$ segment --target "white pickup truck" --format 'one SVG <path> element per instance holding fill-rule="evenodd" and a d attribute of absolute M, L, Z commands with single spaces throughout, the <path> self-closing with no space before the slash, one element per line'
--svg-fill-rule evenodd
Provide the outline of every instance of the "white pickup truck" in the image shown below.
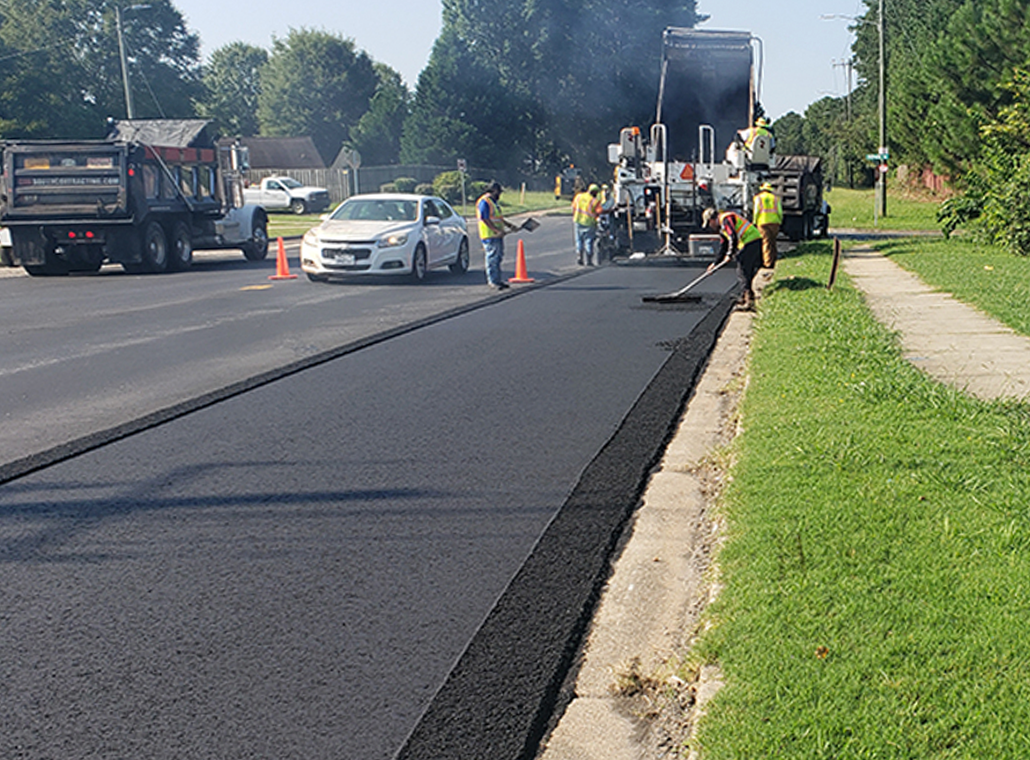
<path fill-rule="evenodd" d="M 288 209 L 298 215 L 323 211 L 330 205 L 329 193 L 325 188 L 306 186 L 292 178 L 283 176 L 273 176 L 262 179 L 259 185 L 244 188 L 244 199 L 247 204 L 258 204 L 267 210 Z"/>

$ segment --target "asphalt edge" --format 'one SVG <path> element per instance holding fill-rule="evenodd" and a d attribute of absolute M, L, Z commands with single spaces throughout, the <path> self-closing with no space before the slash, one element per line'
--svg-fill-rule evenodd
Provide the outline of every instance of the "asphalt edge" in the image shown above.
<path fill-rule="evenodd" d="M 736 291 L 720 299 L 716 307 L 684 338 L 676 342 L 668 359 L 638 398 L 612 437 L 584 470 L 579 481 L 461 655 L 394 758 L 398 760 L 536 758 L 541 743 L 571 699 L 569 685 L 605 585 L 613 569 L 612 560 L 638 506 L 655 465 L 659 463 L 734 306 Z"/>

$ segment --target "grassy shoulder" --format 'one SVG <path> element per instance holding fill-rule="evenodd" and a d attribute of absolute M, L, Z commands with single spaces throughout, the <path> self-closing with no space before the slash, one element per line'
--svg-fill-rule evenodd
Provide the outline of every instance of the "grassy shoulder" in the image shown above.
<path fill-rule="evenodd" d="M 935 219 L 940 202 L 927 200 L 919 200 L 888 192 L 887 203 L 887 216 L 874 220 L 874 189 L 857 190 L 837 187 L 825 194 L 826 201 L 831 205 L 830 227 L 869 230 L 877 229 L 891 231 L 940 231 L 940 226 Z"/>
<path fill-rule="evenodd" d="M 1030 718 L 1030 639 L 1024 635 L 1030 590 L 1030 410 L 1026 405 L 978 402 L 934 382 L 903 360 L 891 334 L 874 320 L 845 276 L 831 293 L 825 287 L 830 268 L 829 243 L 810 243 L 777 265 L 777 280 L 767 288 L 756 320 L 748 389 L 742 409 L 743 431 L 734 444 L 732 479 L 722 499 L 728 538 L 719 560 L 724 589 L 709 613 L 712 626 L 702 637 L 698 655 L 721 664 L 728 684 L 709 706 L 699 737 L 704 758 L 1023 758 L 1028 748 L 1025 726 Z"/>

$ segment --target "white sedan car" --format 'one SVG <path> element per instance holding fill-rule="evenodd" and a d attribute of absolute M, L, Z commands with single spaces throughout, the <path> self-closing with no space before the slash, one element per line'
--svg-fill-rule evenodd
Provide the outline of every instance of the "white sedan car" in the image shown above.
<path fill-rule="evenodd" d="M 337 207 L 322 223 L 305 234 L 301 249 L 301 267 L 311 281 L 325 281 L 331 278 L 364 274 L 391 274 L 408 275 L 416 281 L 422 281 L 430 269 L 447 266 L 456 274 L 463 274 L 469 268 L 469 245 L 466 221 L 440 198 L 409 194 L 368 194 L 353 196 Z"/>

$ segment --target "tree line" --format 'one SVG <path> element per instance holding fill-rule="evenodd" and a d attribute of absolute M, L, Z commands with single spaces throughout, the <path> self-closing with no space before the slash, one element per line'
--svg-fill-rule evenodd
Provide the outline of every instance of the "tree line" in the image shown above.
<path fill-rule="evenodd" d="M 606 145 L 616 139 L 621 126 L 653 121 L 661 52 L 661 31 L 667 26 L 693 27 L 700 19 L 695 0 L 532 0 L 442 0 L 443 28 L 412 92 L 389 64 L 375 61 L 342 33 L 295 28 L 268 49 L 241 42 L 224 45 L 202 63 L 199 40 L 170 0 L 152 0 L 145 6 L 123 6 L 122 23 L 136 118 L 211 118 L 225 135 L 310 136 L 328 164 L 342 147 L 358 149 L 366 166 L 402 163 L 452 164 L 458 158 L 500 170 L 549 175 L 569 163 L 606 174 Z M 116 4 L 105 0 L 8 0 L 0 6 L 0 138 L 102 138 L 107 117 L 126 114 L 118 47 Z"/>
<path fill-rule="evenodd" d="M 1025 201 L 1030 171 L 1030 0 L 884 0 L 886 121 L 891 163 L 930 168 L 948 177 L 960 194 L 943 205 L 941 217 L 946 231 L 970 222 L 989 239 L 1025 256 L 1030 249 L 1030 212 Z M 835 180 L 867 183 L 873 175 L 865 156 L 879 148 L 878 90 L 880 51 L 878 28 L 880 0 L 864 0 L 866 12 L 851 23 L 855 36 L 852 52 L 859 84 L 850 97 L 825 98 L 810 105 L 803 115 L 789 113 L 776 121 L 778 148 L 784 152 L 806 152 L 822 154 L 835 168 Z"/>

